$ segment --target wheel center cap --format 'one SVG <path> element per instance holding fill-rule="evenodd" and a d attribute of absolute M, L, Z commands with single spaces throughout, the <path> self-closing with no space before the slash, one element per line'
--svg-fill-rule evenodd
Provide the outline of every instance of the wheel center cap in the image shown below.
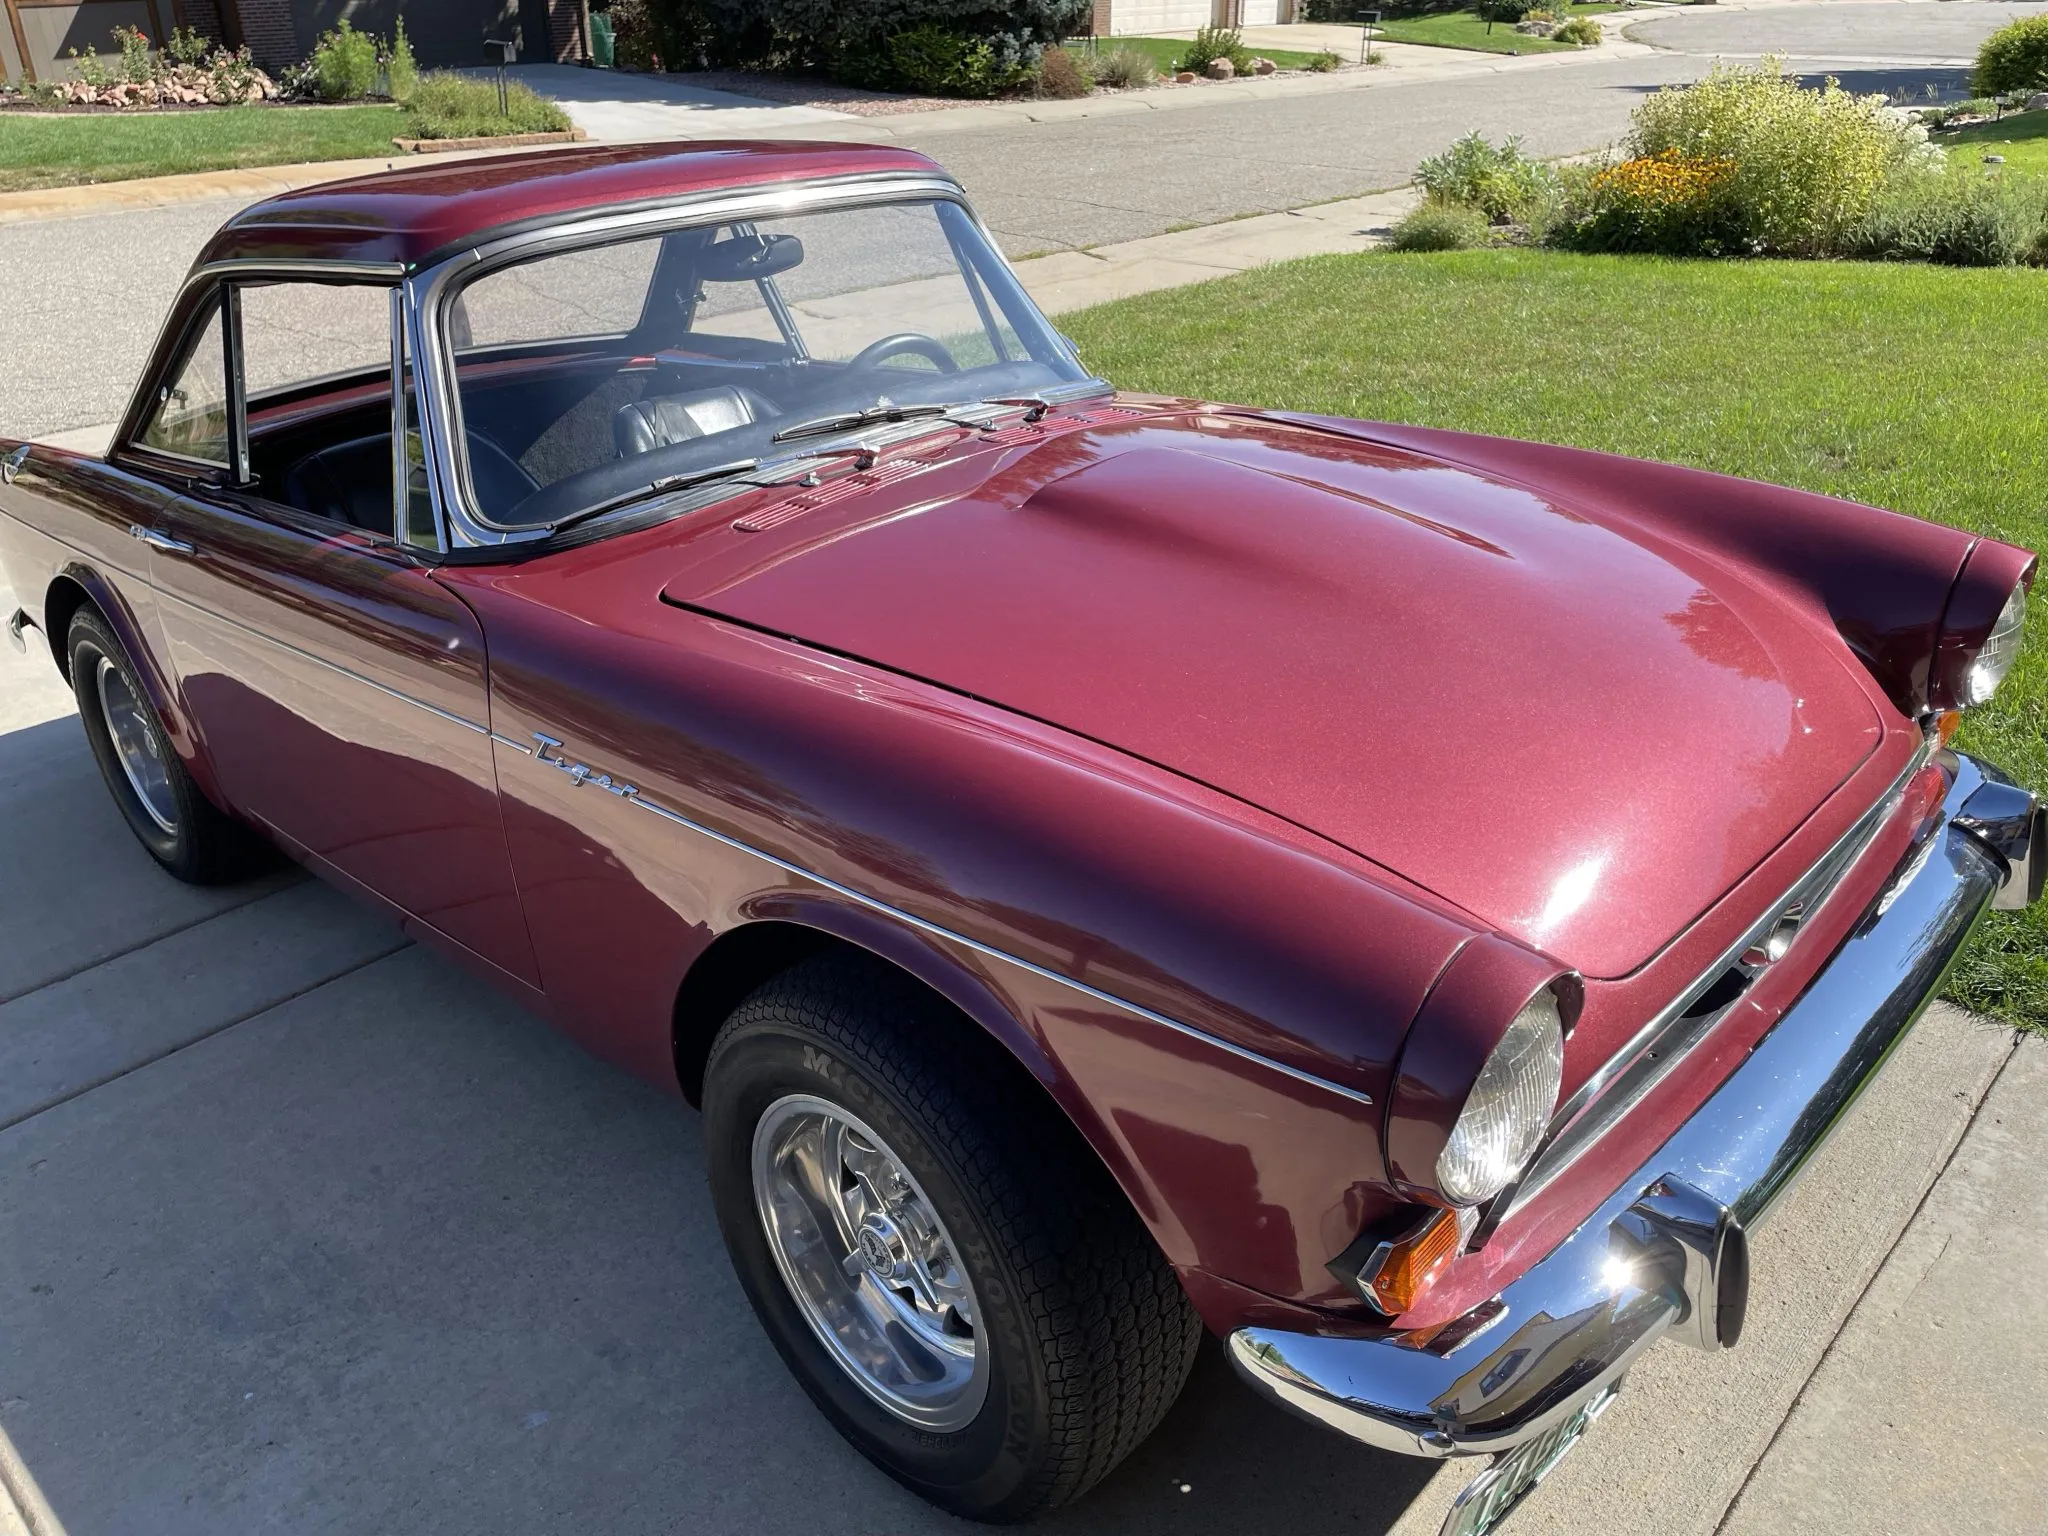
<path fill-rule="evenodd" d="M 870 1216 L 855 1233 L 855 1244 L 864 1264 L 877 1276 L 889 1276 L 897 1270 L 903 1250 L 902 1241 L 893 1223 L 883 1216 Z"/>

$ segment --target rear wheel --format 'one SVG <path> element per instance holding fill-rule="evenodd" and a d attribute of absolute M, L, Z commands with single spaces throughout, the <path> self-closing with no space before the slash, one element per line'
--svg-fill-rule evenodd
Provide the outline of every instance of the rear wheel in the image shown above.
<path fill-rule="evenodd" d="M 87 739 L 109 791 L 139 841 L 164 868 L 178 878 L 194 884 L 223 883 L 252 874 L 276 856 L 250 829 L 224 815 L 207 800 L 180 761 L 120 640 L 100 612 L 82 607 L 74 616 L 67 637 L 71 681 Z"/>
<path fill-rule="evenodd" d="M 915 984 L 860 956 L 827 955 L 804 963 L 760 989 L 731 1016 L 712 1048 L 703 1092 L 711 1181 L 718 1217 L 742 1284 L 777 1348 L 814 1401 L 857 1448 L 917 1493 L 963 1516 L 1003 1522 L 1030 1518 L 1079 1496 L 1141 1442 L 1174 1402 L 1191 1366 L 1201 1327 L 1170 1268 L 1094 1155 L 1042 1095 L 1018 1092 L 1000 1062 L 978 1071 L 958 1032 L 972 1027 Z"/>

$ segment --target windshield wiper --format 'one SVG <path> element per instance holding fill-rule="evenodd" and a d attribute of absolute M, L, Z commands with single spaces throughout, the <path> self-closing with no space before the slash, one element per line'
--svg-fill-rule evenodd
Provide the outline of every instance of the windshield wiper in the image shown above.
<path fill-rule="evenodd" d="M 760 461 L 756 458 L 746 458 L 686 473 L 660 477 L 646 484 L 621 493 L 567 515 L 547 525 L 551 535 L 604 514 L 646 499 L 757 468 Z"/>
<path fill-rule="evenodd" d="M 824 435 L 884 423 L 891 423 L 915 418 L 944 416 L 960 407 L 941 404 L 879 404 L 872 407 L 799 422 L 775 431 L 770 441 L 778 443 L 808 436 Z"/>

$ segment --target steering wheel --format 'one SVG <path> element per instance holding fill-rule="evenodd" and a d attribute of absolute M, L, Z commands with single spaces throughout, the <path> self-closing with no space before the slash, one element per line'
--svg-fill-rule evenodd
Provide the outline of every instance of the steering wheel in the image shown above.
<path fill-rule="evenodd" d="M 851 371 L 868 371 L 878 368 L 889 359 L 904 354 L 913 354 L 927 359 L 942 373 L 951 374 L 959 371 L 959 364 L 940 342 L 924 334 L 906 331 L 888 335 L 866 346 L 846 362 L 845 367 Z"/>

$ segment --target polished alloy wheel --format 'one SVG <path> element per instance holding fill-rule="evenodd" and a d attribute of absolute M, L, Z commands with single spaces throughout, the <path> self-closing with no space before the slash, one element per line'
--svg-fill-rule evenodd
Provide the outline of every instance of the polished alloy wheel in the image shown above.
<path fill-rule="evenodd" d="M 97 670 L 97 687 L 103 718 L 120 767 L 143 810 L 165 833 L 176 834 L 176 805 L 160 739 L 144 704 L 137 698 L 120 668 L 109 657 L 101 656 Z"/>
<path fill-rule="evenodd" d="M 907 1423 L 939 1434 L 963 1428 L 975 1419 L 988 1392 L 988 1350 L 979 1330 L 976 1299 L 953 1242 L 924 1192 L 879 1135 L 845 1109 L 811 1095 L 777 1099 L 761 1116 L 752 1139 L 754 1201 L 783 1279 L 818 1338 L 865 1393 Z"/>

